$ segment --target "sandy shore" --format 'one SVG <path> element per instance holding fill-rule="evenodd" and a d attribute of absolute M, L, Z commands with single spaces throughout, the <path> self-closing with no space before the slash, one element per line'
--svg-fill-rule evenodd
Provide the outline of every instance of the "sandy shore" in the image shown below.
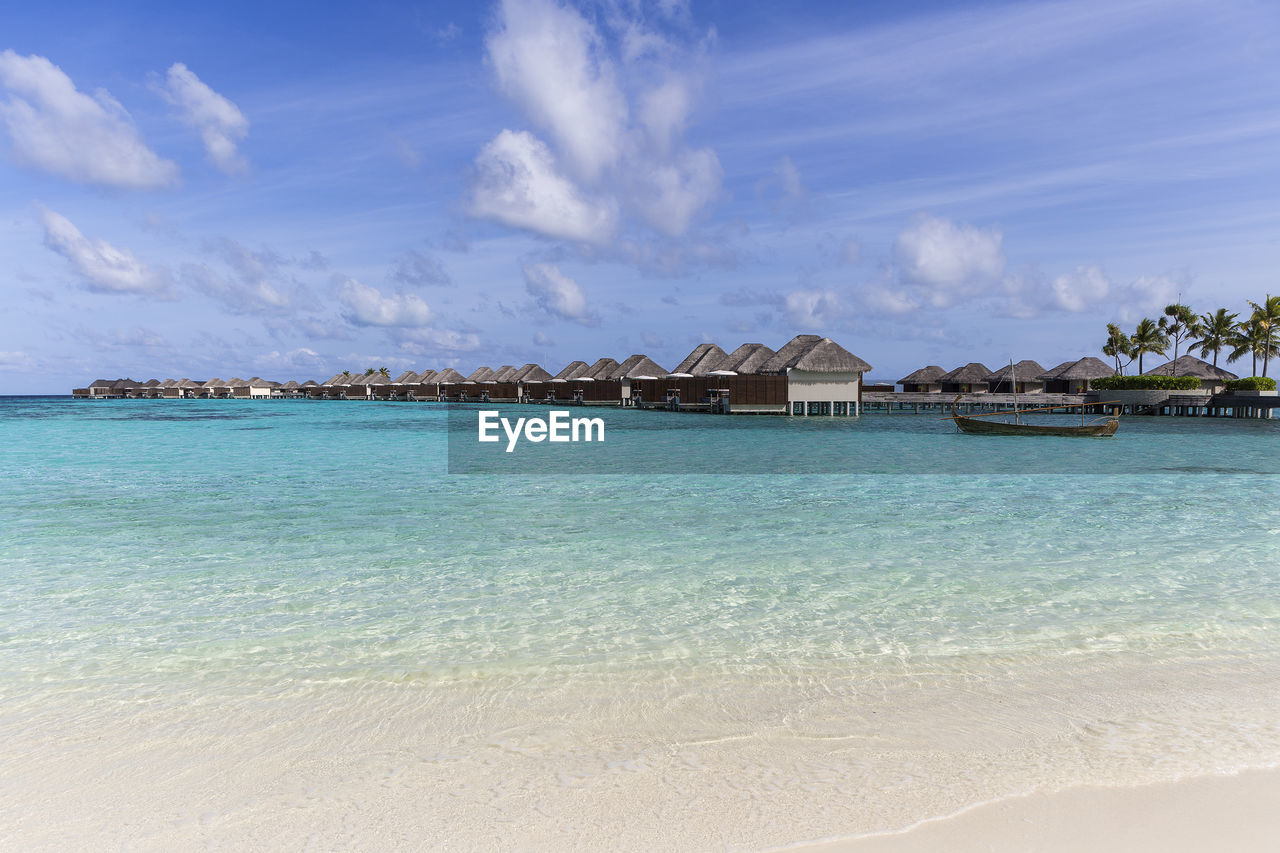
<path fill-rule="evenodd" d="M 918 853 L 983 851 L 987 853 L 1075 853 L 1079 851 L 1129 853 L 1176 853 L 1274 851 L 1280 832 L 1280 769 L 1250 771 L 1234 776 L 1204 777 L 1179 782 L 1131 788 L 1088 787 L 1047 794 L 1036 794 L 979 805 L 950 817 L 927 821 L 903 832 L 790 847 L 804 853 Z"/>

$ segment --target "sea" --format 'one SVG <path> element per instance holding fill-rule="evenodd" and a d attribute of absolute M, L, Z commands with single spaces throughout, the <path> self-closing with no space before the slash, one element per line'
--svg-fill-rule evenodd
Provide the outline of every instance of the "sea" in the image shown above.
<path fill-rule="evenodd" d="M 479 446 L 474 405 L 290 400 L 84 400 L 11 396 L 0 403 L 0 845 L 10 849 L 146 849 L 756 850 L 891 831 L 988 801 L 1082 785 L 1131 786 L 1280 765 L 1280 421 L 1127 416 L 1114 439 L 965 436 L 935 413 L 838 417 L 737 417 L 614 409 L 573 410 L 602 420 L 604 442 Z M 492 406 L 509 418 L 541 415 L 545 407 Z"/>

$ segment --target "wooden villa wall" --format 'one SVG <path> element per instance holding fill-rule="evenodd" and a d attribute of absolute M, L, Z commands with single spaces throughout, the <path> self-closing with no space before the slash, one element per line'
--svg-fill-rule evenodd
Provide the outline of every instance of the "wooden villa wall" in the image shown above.
<path fill-rule="evenodd" d="M 730 406 L 783 405 L 788 402 L 788 384 L 786 376 L 768 375 L 741 375 L 737 376 L 700 376 L 688 378 L 647 379 L 631 380 L 632 393 L 639 389 L 644 403 L 660 403 L 665 401 L 669 389 L 678 389 L 681 403 L 698 403 L 703 401 L 709 389 L 728 389 Z"/>

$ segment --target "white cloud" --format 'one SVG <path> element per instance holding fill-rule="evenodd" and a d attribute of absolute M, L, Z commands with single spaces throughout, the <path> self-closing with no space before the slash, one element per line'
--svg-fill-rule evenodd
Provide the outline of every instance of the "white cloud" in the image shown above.
<path fill-rule="evenodd" d="M 173 104 L 181 108 L 184 121 L 199 132 L 209 157 L 219 169 L 228 174 L 242 173 L 248 169 L 247 161 L 238 153 L 237 143 L 247 135 L 249 123 L 236 105 L 210 88 L 182 63 L 175 63 L 168 69 L 164 92 Z"/>
<path fill-rule="evenodd" d="M 828 328 L 842 320 L 845 310 L 838 295 L 831 290 L 812 289 L 791 292 L 786 295 L 784 304 L 787 318 L 793 327 L 814 330 Z"/>
<path fill-rule="evenodd" d="M 1178 301 L 1180 292 L 1185 286 L 1167 276 L 1142 276 L 1121 290 L 1121 319 L 1128 322 L 1136 320 L 1153 313 L 1162 310 L 1164 306 Z"/>
<path fill-rule="evenodd" d="M 130 189 L 152 189 L 175 184 L 179 170 L 173 162 L 160 158 L 143 141 L 126 110 L 102 88 L 91 97 L 79 91 L 67 74 L 43 56 L 21 56 L 10 50 L 0 51 L 0 85 L 12 96 L 0 105 L 0 120 L 7 129 L 16 159 L 73 181 Z"/>
<path fill-rule="evenodd" d="M 536 330 L 533 336 L 533 345 L 545 347 L 554 346 L 554 342 L 543 330 Z"/>
<path fill-rule="evenodd" d="M 162 271 L 154 270 L 127 249 L 118 248 L 103 240 L 89 240 L 68 219 L 46 208 L 39 208 L 39 214 L 44 230 L 44 244 L 53 251 L 67 259 L 79 275 L 85 288 L 97 293 L 124 293 L 158 295 L 167 295 L 169 288 L 168 276 Z"/>
<path fill-rule="evenodd" d="M 934 307 L 947 307 L 955 303 L 958 297 L 978 292 L 999 282 L 1005 266 L 1001 233 L 996 229 L 985 230 L 922 213 L 897 235 L 895 253 L 903 280 L 920 288 L 926 301 Z"/>
<path fill-rule="evenodd" d="M 578 11 L 549 0 L 503 0 L 498 13 L 499 25 L 487 38 L 488 56 L 503 92 L 522 105 L 533 122 L 551 134 L 581 177 L 592 180 L 618 161 L 621 154 L 623 128 L 627 120 L 627 105 L 616 83 L 614 66 L 597 31 Z"/>
<path fill-rule="evenodd" d="M 598 320 L 588 309 L 587 299 L 579 285 L 571 278 L 563 274 L 555 265 L 548 263 L 534 263 L 523 267 L 527 290 L 541 308 L 551 315 L 585 325 L 594 325 Z"/>
<path fill-rule="evenodd" d="M 304 347 L 300 347 L 286 352 L 274 351 L 258 357 L 254 362 L 267 369 L 290 370 L 319 370 L 327 363 L 327 359 L 312 349 Z"/>
<path fill-rule="evenodd" d="M 434 355 L 444 352 L 468 352 L 478 350 L 481 346 L 480 338 L 473 333 L 431 328 L 403 330 L 397 333 L 401 338 L 400 349 L 414 355 Z"/>
<path fill-rule="evenodd" d="M 413 250 L 409 250 L 399 257 L 390 276 L 396 281 L 412 287 L 435 286 L 447 285 L 451 283 L 450 277 L 439 258 Z"/>
<path fill-rule="evenodd" d="M 476 160 L 477 178 L 473 188 L 470 211 L 475 216 L 492 219 L 513 227 L 524 228 L 548 236 L 592 243 L 603 243 L 612 236 L 616 226 L 614 210 L 608 205 L 589 199 L 570 181 L 558 172 L 553 158 L 546 145 L 527 132 L 504 130 L 481 151 Z"/>
<path fill-rule="evenodd" d="M 723 172 L 716 154 L 708 148 L 683 152 L 677 157 L 664 163 L 652 163 L 649 168 L 635 173 L 641 179 L 634 183 L 632 192 L 635 205 L 656 230 L 673 237 L 683 234 L 698 211 L 719 194 Z"/>
<path fill-rule="evenodd" d="M 386 296 L 375 288 L 362 284 L 356 280 L 347 278 L 339 291 L 338 298 L 344 307 L 343 316 L 353 324 L 361 326 L 402 327 L 423 327 L 431 318 L 432 314 L 427 304 L 417 295 L 403 293 Z"/>
<path fill-rule="evenodd" d="M 1080 312 L 1088 310 L 1107 297 L 1111 289 L 1110 281 L 1098 266 L 1080 266 L 1070 273 L 1057 276 L 1052 282 L 1051 287 L 1054 300 L 1057 306 L 1069 311 Z"/>
<path fill-rule="evenodd" d="M 227 236 L 205 243 L 205 251 L 222 261 L 230 271 L 231 275 L 225 275 L 207 264 L 184 264 L 181 271 L 182 280 L 195 290 L 218 300 L 234 313 L 260 313 L 264 311 L 278 314 L 294 307 L 307 292 L 306 288 L 281 269 L 287 263 L 280 255 L 268 248 L 252 250 Z"/>
<path fill-rule="evenodd" d="M 503 0 L 487 43 L 488 57 L 501 90 L 516 103 L 551 146 L 528 131 L 505 130 L 479 153 L 470 214 L 549 236 L 599 244 L 609 243 L 619 231 L 626 213 L 669 238 L 686 233 L 698 213 L 720 195 L 724 172 L 714 150 L 689 147 L 683 139 L 699 86 L 695 55 L 648 26 L 636 9 L 620 5 L 608 7 L 600 16 L 614 32 L 605 35 L 577 10 L 549 0 Z"/>
<path fill-rule="evenodd" d="M 866 303 L 873 312 L 891 315 L 901 315 L 914 311 L 920 307 L 918 302 L 900 289 L 874 285 L 864 289 L 863 296 Z"/>

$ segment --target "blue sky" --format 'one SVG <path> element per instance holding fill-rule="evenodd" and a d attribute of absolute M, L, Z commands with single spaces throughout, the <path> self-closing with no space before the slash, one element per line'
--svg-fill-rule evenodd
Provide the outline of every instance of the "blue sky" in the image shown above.
<path fill-rule="evenodd" d="M 510 0 L 494 4 L 169 4 L 51 4 L 6 11 L 0 34 L 0 235 L 6 308 L 0 321 L 0 393 L 62 393 L 95 378 L 252 376 L 322 380 L 340 369 L 471 367 L 537 361 L 554 371 L 569 361 L 644 352 L 670 368 L 698 342 L 781 344 L 801 331 L 833 336 L 892 380 L 922 365 L 1033 358 L 1047 365 L 1096 352 L 1108 320 L 1131 324 L 1179 295 L 1202 312 L 1280 291 L 1280 14 L 1266 1 L 787 4 Z"/>

